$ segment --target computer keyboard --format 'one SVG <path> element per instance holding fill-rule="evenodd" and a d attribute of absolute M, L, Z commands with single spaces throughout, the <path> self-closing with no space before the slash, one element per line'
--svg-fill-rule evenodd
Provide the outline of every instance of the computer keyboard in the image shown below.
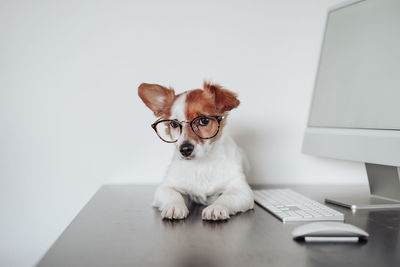
<path fill-rule="evenodd" d="M 284 222 L 307 221 L 344 221 L 344 214 L 341 213 L 307 197 L 290 189 L 284 188 L 279 189 L 269 189 L 253 190 L 254 194 L 255 202 L 270 212 Z"/>

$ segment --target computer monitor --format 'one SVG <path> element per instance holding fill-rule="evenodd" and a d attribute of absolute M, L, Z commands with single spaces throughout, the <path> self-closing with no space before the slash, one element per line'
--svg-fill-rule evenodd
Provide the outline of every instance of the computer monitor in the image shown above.
<path fill-rule="evenodd" d="M 400 0 L 366 0 L 364 1 L 348 1 L 343 5 L 332 8 L 328 13 L 326 25 L 307 128 L 305 132 L 302 149 L 303 153 L 339 159 L 365 162 L 371 195 L 365 196 L 352 196 L 346 199 L 325 199 L 329 202 L 354 209 L 400 207 L 400 59 Z"/>

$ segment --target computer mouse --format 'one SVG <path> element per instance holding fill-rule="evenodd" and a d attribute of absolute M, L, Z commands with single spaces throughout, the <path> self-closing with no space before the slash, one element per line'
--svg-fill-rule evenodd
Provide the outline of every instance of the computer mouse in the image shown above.
<path fill-rule="evenodd" d="M 363 230 L 353 225 L 345 223 L 339 222 L 333 222 L 328 221 L 324 222 L 315 222 L 302 225 L 297 227 L 292 231 L 292 235 L 294 239 L 300 240 L 304 239 L 305 241 L 316 242 L 328 242 L 332 241 L 341 242 L 356 242 L 360 240 L 364 240 L 368 238 L 369 234 Z"/>

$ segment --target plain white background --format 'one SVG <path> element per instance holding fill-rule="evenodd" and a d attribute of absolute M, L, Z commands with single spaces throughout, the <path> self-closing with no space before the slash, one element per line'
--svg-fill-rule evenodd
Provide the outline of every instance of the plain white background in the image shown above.
<path fill-rule="evenodd" d="M 158 83 L 173 86 L 177 92 L 201 87 L 204 79 L 217 82 L 238 93 L 242 103 L 237 110 L 232 111 L 227 129 L 248 154 L 253 170 L 248 179 L 250 183 L 324 183 L 367 183 L 363 164 L 317 158 L 301 154 L 300 149 L 311 97 L 328 6 L 340 1 L 327 0 L 233 1 L 0 1 L 0 266 L 30 266 L 37 262 L 73 218 L 103 183 L 158 183 L 162 178 L 172 153 L 173 146 L 160 142 L 150 127 L 155 118 L 137 96 L 137 86 L 142 82 Z"/>

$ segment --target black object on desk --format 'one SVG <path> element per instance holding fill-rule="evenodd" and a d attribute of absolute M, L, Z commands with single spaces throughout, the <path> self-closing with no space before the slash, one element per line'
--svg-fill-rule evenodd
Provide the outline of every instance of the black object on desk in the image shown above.
<path fill-rule="evenodd" d="M 370 235 L 369 242 L 362 244 L 356 243 L 334 244 L 309 244 L 292 241 L 291 231 L 302 223 L 284 224 L 266 211 L 256 205 L 254 210 L 235 216 L 225 222 L 207 222 L 201 220 L 201 212 L 204 207 L 197 205 L 190 206 L 190 214 L 186 220 L 178 221 L 162 220 L 158 211 L 150 206 L 156 186 L 128 185 L 105 185 L 98 191 L 39 262 L 37 266 L 167 266 L 175 267 L 184 266 L 297 266 L 375 266 L 400 266 L 400 210 L 387 210 L 361 211 L 354 213 L 347 209 L 334 206 L 330 206 L 345 214 L 345 221 L 366 230 Z M 368 188 L 352 186 L 304 186 L 291 188 L 321 203 L 324 197 L 359 193 L 368 193 Z"/>

